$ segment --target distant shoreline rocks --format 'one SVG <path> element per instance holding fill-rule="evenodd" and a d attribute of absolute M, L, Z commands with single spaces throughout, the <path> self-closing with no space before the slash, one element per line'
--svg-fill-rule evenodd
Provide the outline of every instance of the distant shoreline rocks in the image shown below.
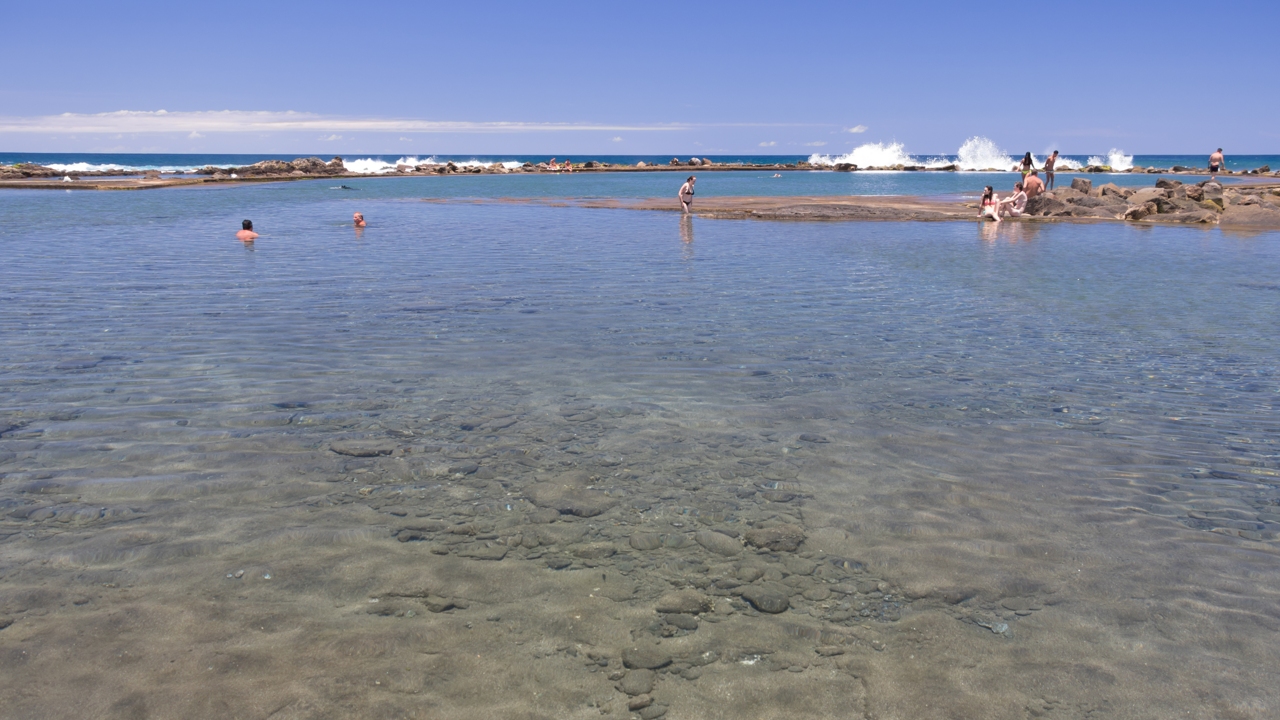
<path fill-rule="evenodd" d="M 907 172 L 1010 172 L 1008 168 L 962 169 L 956 164 L 937 166 L 903 165 L 861 167 L 851 163 L 824 164 L 801 161 L 790 163 L 726 163 L 695 157 L 683 160 L 675 156 L 666 164 L 639 162 L 633 165 L 590 160 L 570 167 L 545 163 L 490 163 L 445 161 L 387 166 L 376 172 L 360 172 L 348 167 L 340 156 L 326 162 L 317 156 L 291 160 L 268 160 L 245 166 L 207 166 L 177 175 L 222 181 L 254 179 L 292 179 L 326 177 L 374 177 L 416 175 L 553 173 L 578 172 L 665 172 L 694 168 L 721 171 L 746 170 L 796 170 L 842 172 L 886 171 Z M 69 177 L 73 179 L 99 177 L 145 177 L 153 180 L 160 179 L 161 171 L 113 168 L 70 172 L 28 163 L 0 166 L 0 181 Z M 1208 175 L 1207 169 L 1178 166 L 1169 168 L 1137 167 L 1119 171 L 1105 165 L 1090 165 L 1078 169 L 1062 170 L 1057 174 L 1175 174 Z M 1219 172 L 1223 176 L 1280 176 L 1265 165 L 1256 169 Z"/>

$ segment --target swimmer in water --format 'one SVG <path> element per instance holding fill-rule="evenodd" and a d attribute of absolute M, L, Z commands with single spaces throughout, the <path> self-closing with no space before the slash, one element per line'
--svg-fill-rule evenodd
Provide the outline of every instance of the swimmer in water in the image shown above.
<path fill-rule="evenodd" d="M 366 222 L 361 212 L 355 212 L 353 215 L 353 220 L 355 227 L 360 228 L 366 227 Z"/>
<path fill-rule="evenodd" d="M 259 236 L 253 229 L 252 220 L 246 219 L 242 223 L 242 229 L 236 233 L 236 237 L 243 242 L 251 242 Z"/>

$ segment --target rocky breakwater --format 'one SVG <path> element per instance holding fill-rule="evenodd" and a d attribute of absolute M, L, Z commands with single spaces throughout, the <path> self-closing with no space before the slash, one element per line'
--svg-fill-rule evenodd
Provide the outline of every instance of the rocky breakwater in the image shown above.
<path fill-rule="evenodd" d="M 1074 178 L 1070 187 L 1054 189 L 1031 199 L 1027 202 L 1026 215 L 1034 217 L 1089 218 L 1155 223 L 1196 224 L 1215 224 L 1273 228 L 1280 228 L 1280 187 L 1264 186 L 1226 186 L 1210 180 L 1192 184 L 1165 178 L 1157 180 L 1154 187 L 1136 189 L 1124 188 L 1108 183 L 1095 187 L 1090 179 Z"/>
<path fill-rule="evenodd" d="M 211 176 L 216 179 L 233 178 L 293 177 L 333 176 L 347 173 L 342 157 L 335 157 L 327 163 L 318 157 L 297 158 L 293 161 L 271 160 L 262 161 L 249 166 L 229 167 L 206 166 L 198 170 L 194 174 Z"/>
<path fill-rule="evenodd" d="M 20 163 L 13 165 L 0 165 L 0 179 L 7 180 L 16 180 L 30 178 L 43 178 L 60 176 L 64 174 L 48 167 L 27 163 Z"/>

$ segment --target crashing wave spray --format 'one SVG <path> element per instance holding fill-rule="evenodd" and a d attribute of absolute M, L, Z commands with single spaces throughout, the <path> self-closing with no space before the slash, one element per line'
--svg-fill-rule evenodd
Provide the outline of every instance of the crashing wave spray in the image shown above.
<path fill-rule="evenodd" d="M 812 165 L 832 166 L 838 164 L 851 163 L 861 168 L 878 167 L 891 167 L 897 165 L 920 165 L 921 163 L 906 152 L 903 143 L 866 143 L 843 155 L 838 156 L 813 154 L 808 161 Z"/>
<path fill-rule="evenodd" d="M 442 165 L 449 161 L 442 161 L 433 156 L 423 159 L 413 156 L 401 158 L 393 163 L 371 158 L 364 158 L 344 161 L 344 167 L 350 172 L 362 174 L 383 174 L 394 173 L 398 165 L 416 166 L 421 164 Z M 493 164 L 472 159 L 464 161 L 451 161 L 457 167 L 488 167 Z M 513 169 L 519 167 L 523 164 L 516 161 L 506 161 L 499 163 L 507 169 Z"/>
<path fill-rule="evenodd" d="M 1090 156 L 1088 159 L 1088 165 L 1095 166 L 1108 166 L 1117 171 L 1126 171 L 1133 168 L 1133 156 L 1124 154 L 1122 150 L 1112 148 L 1109 152 L 1106 158 L 1098 156 Z"/>
<path fill-rule="evenodd" d="M 1015 165 L 1015 160 L 988 138 L 975 136 L 966 140 L 958 150 L 956 165 L 962 170 L 1007 170 Z"/>

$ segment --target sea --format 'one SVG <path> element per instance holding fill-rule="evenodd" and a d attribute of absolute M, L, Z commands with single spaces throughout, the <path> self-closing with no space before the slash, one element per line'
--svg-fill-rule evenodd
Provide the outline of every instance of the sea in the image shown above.
<path fill-rule="evenodd" d="M 574 206 L 570 198 L 674 196 L 679 178 L 664 172 L 321 179 L 119 192 L 0 190 L 0 694 L 7 717 L 1022 718 L 1277 717 L 1280 709 L 1280 338 L 1280 233 L 1122 224 L 771 222 Z M 1015 173 L 839 173 L 705 172 L 697 195 L 972 194 Z M 269 156 L 6 155 L 0 160 L 177 171 L 207 164 L 247 164 Z M 1203 159 L 1134 157 L 1135 165 L 1202 164 Z M 1151 184 L 1152 175 L 1102 174 L 1114 183 Z M 247 218 L 261 235 L 248 245 L 233 236 Z M 397 156 L 351 156 L 392 165 Z"/>

